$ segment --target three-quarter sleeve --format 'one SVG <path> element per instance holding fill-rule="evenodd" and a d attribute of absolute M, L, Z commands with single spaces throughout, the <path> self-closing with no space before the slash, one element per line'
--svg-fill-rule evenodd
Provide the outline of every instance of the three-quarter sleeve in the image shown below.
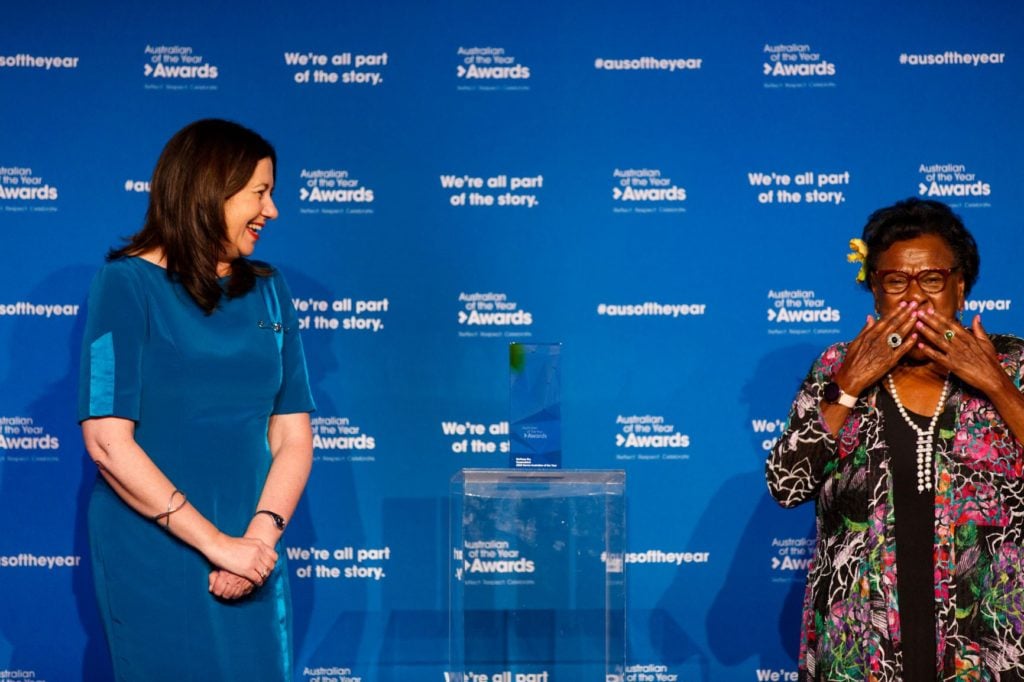
<path fill-rule="evenodd" d="M 274 403 L 272 414 L 286 414 L 302 412 L 314 412 L 315 406 L 311 392 L 306 362 L 299 329 L 298 317 L 293 304 L 291 292 L 279 272 L 275 272 L 271 284 L 275 288 L 280 304 L 283 327 L 282 360 L 282 382 Z"/>
<path fill-rule="evenodd" d="M 142 375 L 142 355 L 147 333 L 147 304 L 145 294 L 135 273 L 122 262 L 116 261 L 104 266 L 94 278 L 87 301 L 87 313 L 81 354 L 77 416 L 79 421 L 95 417 L 115 416 L 139 421 Z"/>
<path fill-rule="evenodd" d="M 770 493 L 783 507 L 792 507 L 811 499 L 817 492 L 825 478 L 828 464 L 837 455 L 837 441 L 831 433 L 820 409 L 824 388 L 838 369 L 845 354 L 845 346 L 840 344 L 829 348 L 816 360 L 798 392 L 791 409 L 783 432 L 773 447 L 766 464 L 766 479 Z"/>

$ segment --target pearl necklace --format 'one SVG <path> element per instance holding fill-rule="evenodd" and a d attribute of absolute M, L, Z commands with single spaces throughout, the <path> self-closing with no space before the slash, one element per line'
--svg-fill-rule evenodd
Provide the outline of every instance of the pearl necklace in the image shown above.
<path fill-rule="evenodd" d="M 921 429 L 909 416 L 898 395 L 894 381 L 890 372 L 887 376 L 890 392 L 901 415 L 909 426 L 917 433 L 917 446 L 916 450 L 917 468 L 917 491 L 921 493 L 932 488 L 933 468 L 932 469 L 933 440 L 935 427 L 942 412 L 949 392 L 950 384 L 948 374 L 945 380 L 935 411 L 926 429 Z"/>

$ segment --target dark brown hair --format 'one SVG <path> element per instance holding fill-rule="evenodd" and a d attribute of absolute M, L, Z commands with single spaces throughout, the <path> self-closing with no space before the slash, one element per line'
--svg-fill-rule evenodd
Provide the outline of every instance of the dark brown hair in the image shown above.
<path fill-rule="evenodd" d="M 226 229 L 224 207 L 226 200 L 243 188 L 252 176 L 259 161 L 269 157 L 276 167 L 276 154 L 273 146 L 257 133 L 236 123 L 219 119 L 203 119 L 190 124 L 176 133 L 165 146 L 157 162 L 150 185 L 149 203 L 143 228 L 127 240 L 127 244 L 108 253 L 108 260 L 138 255 L 159 247 L 164 253 L 168 277 L 180 283 L 199 307 L 208 315 L 216 309 L 224 292 L 218 280 L 217 265 L 225 250 Z M 256 277 L 272 274 L 269 266 L 240 257 L 233 260 L 226 292 L 229 299 L 243 295 L 254 287 Z"/>

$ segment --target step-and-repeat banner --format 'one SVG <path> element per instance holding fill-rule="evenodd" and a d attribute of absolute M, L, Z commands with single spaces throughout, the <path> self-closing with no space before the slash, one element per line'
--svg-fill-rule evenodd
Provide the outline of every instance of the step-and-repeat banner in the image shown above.
<path fill-rule="evenodd" d="M 0 37 L 0 678 L 54 681 L 107 678 L 110 667 L 95 609 L 84 527 L 85 501 L 95 476 L 74 420 L 77 362 L 87 288 L 107 249 L 142 225 L 151 170 L 166 139 L 191 120 L 213 116 L 235 119 L 265 135 L 279 150 L 276 196 L 281 216 L 264 231 L 256 256 L 279 266 L 293 289 L 318 406 L 313 477 L 286 537 L 295 607 L 297 681 L 442 680 L 447 661 L 448 493 L 450 477 L 462 467 L 503 467 L 508 462 L 508 342 L 562 342 L 564 466 L 627 471 L 628 680 L 795 680 L 800 599 L 814 536 L 812 508 L 783 511 L 766 494 L 762 465 L 802 376 L 823 346 L 855 335 L 873 306 L 846 260 L 847 244 L 873 209 L 911 195 L 947 201 L 962 216 L 981 244 L 982 275 L 967 305 L 993 331 L 1024 332 L 1018 303 L 1022 143 L 1024 6 L 1008 2 L 502 2 L 455 0 L 424 2 L 121 2 L 4 3 Z"/>

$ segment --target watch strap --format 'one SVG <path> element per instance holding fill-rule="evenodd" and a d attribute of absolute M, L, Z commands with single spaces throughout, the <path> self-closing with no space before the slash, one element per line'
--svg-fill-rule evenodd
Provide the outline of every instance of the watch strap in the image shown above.
<path fill-rule="evenodd" d="M 838 404 L 846 407 L 851 409 L 855 407 L 857 402 L 857 397 L 852 395 L 845 392 L 840 389 L 840 394 L 836 402 Z"/>

